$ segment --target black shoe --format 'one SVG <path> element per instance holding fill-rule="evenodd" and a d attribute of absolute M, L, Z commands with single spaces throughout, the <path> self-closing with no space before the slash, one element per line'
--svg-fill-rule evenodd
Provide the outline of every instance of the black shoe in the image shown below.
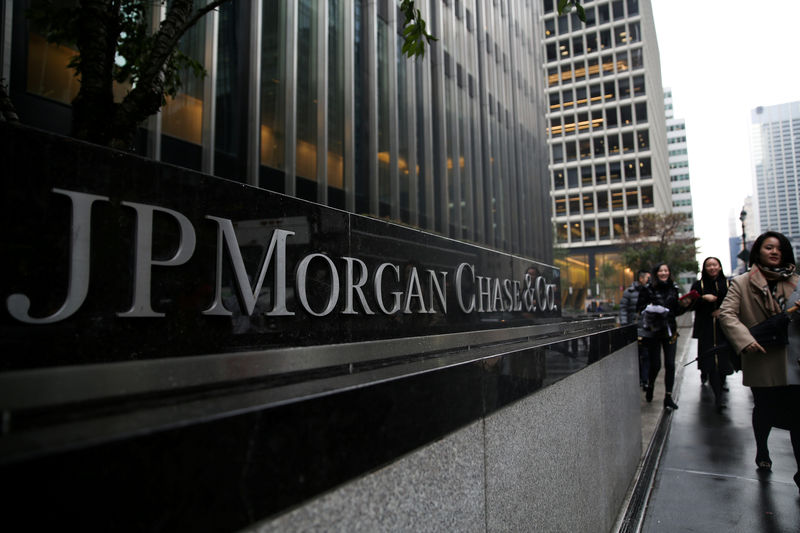
<path fill-rule="evenodd" d="M 667 394 L 664 399 L 664 409 L 669 408 L 674 410 L 678 410 L 678 406 L 673 400 L 671 394 Z"/>
<path fill-rule="evenodd" d="M 756 460 L 757 470 L 766 472 L 771 471 L 772 463 L 771 459 L 770 459 L 768 454 L 763 455 L 757 455 Z"/>
<path fill-rule="evenodd" d="M 722 391 L 729 392 L 729 387 L 725 385 L 722 385 Z"/>
<path fill-rule="evenodd" d="M 653 397 L 653 388 L 652 386 L 648 386 L 645 390 L 645 398 L 648 403 L 652 401 Z"/>
<path fill-rule="evenodd" d="M 701 380 L 701 384 L 705 384 L 706 383 L 708 378 L 706 372 L 701 372 L 700 378 Z"/>
<path fill-rule="evenodd" d="M 800 491 L 800 471 L 793 476 L 793 479 L 797 486 Z"/>
<path fill-rule="evenodd" d="M 727 408 L 727 406 L 724 402 L 720 401 L 718 402 L 716 402 L 716 411 L 721 414 L 723 411 L 723 410 Z"/>

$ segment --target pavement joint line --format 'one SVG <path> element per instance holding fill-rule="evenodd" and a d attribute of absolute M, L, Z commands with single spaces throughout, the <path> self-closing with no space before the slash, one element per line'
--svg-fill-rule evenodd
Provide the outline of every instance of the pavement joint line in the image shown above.
<path fill-rule="evenodd" d="M 717 473 L 686 469 L 682 469 L 669 467 L 665 467 L 663 471 L 675 472 L 693 474 L 709 477 L 735 479 L 755 482 L 760 483 L 766 482 L 783 484 L 788 485 L 794 485 L 794 482 L 785 481 L 777 479 L 771 479 L 767 473 L 764 478 L 745 476 L 741 476 Z"/>

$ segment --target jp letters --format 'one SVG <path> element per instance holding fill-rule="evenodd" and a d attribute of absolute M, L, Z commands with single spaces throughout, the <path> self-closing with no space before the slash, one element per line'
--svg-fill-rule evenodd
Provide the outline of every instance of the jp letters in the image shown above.
<path fill-rule="evenodd" d="M 252 315 L 261 299 L 268 295 L 270 300 L 265 315 L 279 317 L 290 317 L 301 311 L 320 318 L 337 313 L 344 315 L 377 315 L 459 312 L 463 314 L 509 312 L 539 313 L 557 310 L 556 287 L 533 269 L 520 280 L 503 279 L 479 272 L 473 264 L 462 262 L 449 271 L 383 262 L 370 269 L 364 261 L 356 257 L 342 257 L 337 260 L 323 253 L 313 252 L 303 256 L 294 264 L 294 284 L 287 284 L 287 248 L 296 232 L 277 227 L 272 230 L 268 246 L 255 272 L 248 272 L 233 223 L 230 219 L 208 215 L 204 218 L 216 225 L 216 247 L 212 302 L 200 313 L 211 316 Z M 134 210 L 136 215 L 132 299 L 128 308 L 116 314 L 120 317 L 162 317 L 166 315 L 153 308 L 151 292 L 152 267 L 177 267 L 188 262 L 195 252 L 197 241 L 195 228 L 187 216 L 173 209 L 141 203 L 122 201 L 121 205 Z M 97 202 L 110 202 L 110 197 L 56 188 L 53 193 L 67 197 L 71 204 L 71 230 L 68 286 L 64 303 L 48 316 L 32 316 L 30 298 L 22 293 L 11 294 L 6 301 L 8 312 L 15 319 L 26 324 L 49 324 L 65 320 L 77 312 L 85 302 L 89 291 L 91 272 L 90 267 L 92 208 Z M 179 229 L 179 242 L 171 257 L 159 260 L 153 257 L 153 227 L 156 212 L 172 218 Z M 223 260 L 227 255 L 238 306 L 223 296 Z M 327 283 L 311 283 L 312 272 L 314 278 L 323 275 Z M 267 274 L 271 269 L 273 284 L 265 288 Z M 455 294 L 456 306 L 448 301 L 448 294 Z"/>

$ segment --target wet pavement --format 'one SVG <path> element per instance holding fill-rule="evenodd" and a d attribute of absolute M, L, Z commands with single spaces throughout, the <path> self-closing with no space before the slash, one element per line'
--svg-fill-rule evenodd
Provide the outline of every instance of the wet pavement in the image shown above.
<path fill-rule="evenodd" d="M 629 512 L 628 520 L 622 522 L 619 531 L 641 531 L 646 533 L 687 531 L 766 532 L 800 532 L 800 494 L 792 478 L 797 469 L 788 431 L 773 428 L 769 441 L 770 453 L 773 464 L 772 472 L 762 473 L 756 470 L 754 441 L 751 424 L 752 396 L 749 388 L 743 386 L 741 372 L 728 377 L 727 409 L 720 414 L 715 410 L 713 392 L 708 384 L 702 386 L 696 364 L 683 367 L 696 356 L 696 341 L 691 338 L 690 317 L 682 317 L 676 365 L 678 370 L 674 395 L 680 409 L 665 414 L 663 407 L 663 369 L 661 373 L 661 390 L 657 386 L 653 402 L 649 404 L 642 399 L 643 459 L 638 482 L 640 495 L 639 512 Z M 648 474 L 647 459 L 652 465 Z"/>

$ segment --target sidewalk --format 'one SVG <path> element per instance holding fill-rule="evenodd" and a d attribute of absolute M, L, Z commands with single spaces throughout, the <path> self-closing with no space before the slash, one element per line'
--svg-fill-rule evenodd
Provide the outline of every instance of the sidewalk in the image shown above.
<path fill-rule="evenodd" d="M 709 385 L 701 385 L 696 365 L 683 366 L 696 356 L 696 340 L 691 338 L 690 317 L 682 317 L 676 361 L 677 371 L 674 395 L 679 407 L 677 411 L 665 412 L 660 401 L 663 396 L 663 376 L 657 384 L 653 402 L 649 404 L 642 400 L 643 459 L 636 485 L 633 489 L 626 512 L 620 523 L 619 531 L 666 532 L 686 531 L 783 532 L 800 532 L 800 496 L 792 478 L 796 469 L 788 431 L 773 429 L 769 441 L 773 468 L 770 474 L 757 473 L 755 465 L 755 445 L 751 426 L 752 398 L 749 388 L 743 386 L 741 372 L 728 377 L 727 409 L 720 415 L 715 411 L 713 394 Z"/>

